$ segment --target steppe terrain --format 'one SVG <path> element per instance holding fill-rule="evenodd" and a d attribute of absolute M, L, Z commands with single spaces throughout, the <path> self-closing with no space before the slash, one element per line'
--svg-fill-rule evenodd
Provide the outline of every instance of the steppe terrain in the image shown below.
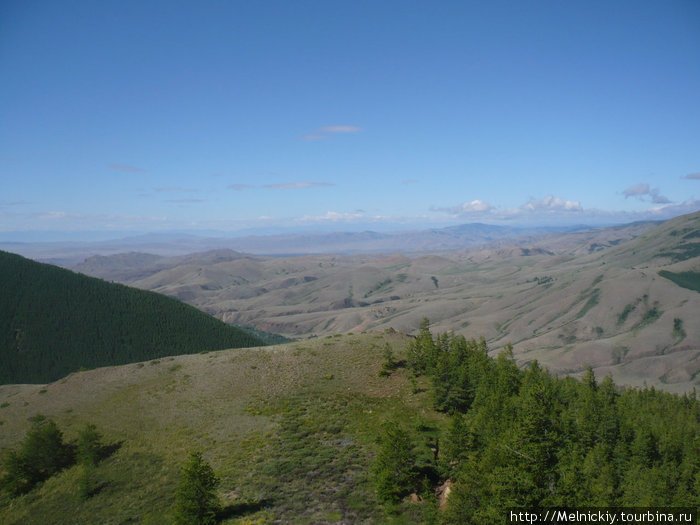
<path fill-rule="evenodd" d="M 170 523 L 182 465 L 189 450 L 201 450 L 221 480 L 219 491 L 224 507 L 223 523 L 378 523 L 386 520 L 368 477 L 383 422 L 394 417 L 413 427 L 443 421 L 446 416 L 434 412 L 427 387 L 414 394 L 404 370 L 385 378 L 378 376 L 386 344 L 402 357 L 408 338 L 400 334 L 379 332 L 328 337 L 271 347 L 229 350 L 182 356 L 80 372 L 48 385 L 0 385 L 0 454 L 17 447 L 28 428 L 28 419 L 39 413 L 54 420 L 70 442 L 86 424 L 94 424 L 114 453 L 96 467 L 93 477 L 96 489 L 87 501 L 79 497 L 81 466 L 74 466 L 54 476 L 29 493 L 12 499 L 0 490 L 0 523 L 9 524 Z"/>
<path fill-rule="evenodd" d="M 700 212 L 676 218 L 660 225 L 645 223 L 544 236 L 513 242 L 500 240 L 479 248 L 470 247 L 421 255 L 311 255 L 292 257 L 260 257 L 226 249 L 175 257 L 158 257 L 141 253 L 95 256 L 74 267 L 77 271 L 177 297 L 226 321 L 298 338 L 386 328 L 413 333 L 423 317 L 429 319 L 435 331 L 453 331 L 469 337 L 485 337 L 494 353 L 510 342 L 520 365 L 536 359 L 555 372 L 577 374 L 590 365 L 600 377 L 610 373 L 619 384 L 654 385 L 673 391 L 686 391 L 700 384 L 700 296 L 696 290 L 680 286 L 657 272 L 700 272 L 700 262 L 697 239 L 700 228 Z"/>

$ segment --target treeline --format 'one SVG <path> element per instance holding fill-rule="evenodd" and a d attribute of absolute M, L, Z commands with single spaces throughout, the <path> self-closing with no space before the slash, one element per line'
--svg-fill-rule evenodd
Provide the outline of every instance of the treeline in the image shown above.
<path fill-rule="evenodd" d="M 449 430 L 424 433 L 395 425 L 386 430 L 374 468 L 378 495 L 385 503 L 396 504 L 414 491 L 429 498 L 437 486 L 449 479 L 452 487 L 444 511 L 430 515 L 447 523 L 503 523 L 503 509 L 511 507 L 666 506 L 693 507 L 700 505 L 700 405 L 694 394 L 679 396 L 649 388 L 620 390 L 608 376 L 599 382 L 589 368 L 582 380 L 554 377 L 535 362 L 522 371 L 516 365 L 509 347 L 495 359 L 488 357 L 485 340 L 475 341 L 451 334 L 432 336 L 427 319 L 408 350 L 407 365 L 414 374 L 429 378 L 435 408 L 449 414 Z"/>
<path fill-rule="evenodd" d="M 0 383 L 41 383 L 53 381 L 79 369 L 131 363 L 166 356 L 237 347 L 258 346 L 264 344 L 257 338 L 179 301 L 162 295 L 92 278 L 51 265 L 38 263 L 10 253 L 0 251 Z"/>

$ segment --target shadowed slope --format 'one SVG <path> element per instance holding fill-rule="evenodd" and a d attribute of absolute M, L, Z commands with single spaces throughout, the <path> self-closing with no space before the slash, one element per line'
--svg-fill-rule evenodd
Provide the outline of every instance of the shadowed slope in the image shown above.
<path fill-rule="evenodd" d="M 0 355 L 3 365 L 0 371 L 0 383 L 45 382 L 53 380 L 84 367 L 90 368 L 115 364 L 122 364 L 169 355 L 190 353 L 206 350 L 261 345 L 261 341 L 242 330 L 234 328 L 190 306 L 165 296 L 99 280 L 56 267 L 31 261 L 10 253 L 0 252 Z"/>

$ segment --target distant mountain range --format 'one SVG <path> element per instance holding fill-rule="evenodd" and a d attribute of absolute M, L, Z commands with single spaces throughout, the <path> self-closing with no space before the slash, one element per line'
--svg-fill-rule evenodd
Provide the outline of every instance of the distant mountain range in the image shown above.
<path fill-rule="evenodd" d="M 507 231 L 478 225 L 388 236 L 369 233 L 326 236 L 327 241 L 344 238 L 366 246 L 379 242 L 391 253 L 394 242 L 405 241 L 405 246 L 432 246 L 438 253 L 329 255 L 325 254 L 293 257 L 262 257 L 225 249 L 192 254 L 184 257 L 158 257 L 137 253 L 93 257 L 74 267 L 78 271 L 177 297 L 228 322 L 295 337 L 389 328 L 412 332 L 424 316 L 430 319 L 436 330 L 461 332 L 469 337 L 484 336 L 495 351 L 513 342 L 517 359 L 522 363 L 537 359 L 559 373 L 576 373 L 591 365 L 599 376 L 611 372 L 619 383 L 640 384 L 644 381 L 677 391 L 700 386 L 700 322 L 700 296 L 691 285 L 700 274 L 700 212 L 661 223 L 642 223 L 561 233 L 540 234 L 510 239 Z M 468 240 L 478 237 L 492 240 L 486 245 L 468 246 Z M 289 239 L 278 248 L 286 252 L 294 243 Z"/>
<path fill-rule="evenodd" d="M 205 236 L 179 233 L 156 233 L 127 237 L 110 241 L 88 242 L 0 242 L 0 250 L 5 250 L 37 260 L 64 266 L 72 266 L 93 255 L 111 255 L 129 252 L 143 252 L 163 256 L 173 256 L 212 250 L 227 249 L 256 255 L 283 256 L 314 254 L 419 254 L 470 248 L 496 242 L 529 243 L 546 236 L 590 229 L 585 226 L 571 227 L 539 227 L 529 228 L 474 223 L 443 228 L 387 233 L 370 231 L 352 232 L 299 233 L 234 237 L 222 234 Z M 651 228 L 655 223 L 639 223 L 642 227 Z"/>
<path fill-rule="evenodd" d="M 163 295 L 107 282 L 46 264 L 38 263 L 10 253 L 0 252 L 0 369 L 0 383 L 42 383 L 52 381 L 83 368 L 90 368 L 149 360 L 166 356 L 220 349 L 263 345 L 259 339 L 239 329 L 227 325 L 202 311 Z"/>

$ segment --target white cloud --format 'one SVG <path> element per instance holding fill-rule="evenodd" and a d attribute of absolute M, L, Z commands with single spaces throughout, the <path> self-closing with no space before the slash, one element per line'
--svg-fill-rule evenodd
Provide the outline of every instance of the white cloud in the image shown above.
<path fill-rule="evenodd" d="M 680 203 L 669 203 L 657 190 L 641 187 L 631 187 L 629 193 L 636 197 L 636 192 L 654 205 L 646 209 L 634 211 L 604 210 L 584 208 L 579 201 L 563 199 L 550 194 L 541 199 L 532 198 L 524 204 L 516 208 L 496 208 L 481 200 L 474 200 L 454 207 L 431 207 L 432 212 L 444 212 L 450 215 L 452 219 L 471 221 L 482 220 L 489 222 L 525 223 L 546 225 L 559 224 L 586 224 L 595 225 L 616 224 L 649 220 L 666 220 L 677 216 L 696 212 L 700 210 L 700 200 L 690 200 Z"/>
<path fill-rule="evenodd" d="M 542 199 L 536 199 L 532 198 L 526 203 L 520 207 L 520 210 L 527 212 L 550 211 L 582 211 L 583 209 L 579 201 L 564 200 L 564 199 L 551 195 L 551 194 Z"/>
<path fill-rule="evenodd" d="M 687 174 L 684 178 L 686 179 L 695 180 L 700 180 L 700 172 L 696 173 Z"/>
<path fill-rule="evenodd" d="M 303 216 L 298 219 L 301 222 L 342 222 L 360 219 L 372 219 L 363 213 L 340 213 L 332 211 L 328 211 L 326 214 L 318 216 L 313 216 L 307 215 Z"/>
<path fill-rule="evenodd" d="M 488 212 L 494 208 L 488 203 L 477 199 L 470 202 L 467 202 L 461 205 L 460 209 L 462 213 L 481 213 Z"/>
<path fill-rule="evenodd" d="M 623 191 L 626 199 L 632 196 L 641 196 L 645 195 L 649 193 L 650 187 L 648 184 L 640 183 L 629 187 Z"/>
<path fill-rule="evenodd" d="M 635 197 L 641 200 L 648 200 L 656 204 L 667 204 L 672 202 L 668 198 L 660 194 L 660 190 L 657 188 L 650 188 L 649 184 L 644 183 L 640 183 L 629 187 L 623 191 L 626 199 L 630 197 Z"/>
<path fill-rule="evenodd" d="M 363 130 L 361 127 L 352 125 L 332 125 L 319 128 L 321 132 L 335 134 L 356 133 Z"/>
<path fill-rule="evenodd" d="M 264 186 L 264 188 L 271 189 L 300 189 L 318 187 L 325 187 L 334 186 L 334 184 L 323 182 L 289 182 L 291 183 L 273 184 L 269 184 Z"/>
<path fill-rule="evenodd" d="M 650 190 L 650 194 L 652 202 L 658 204 L 664 204 L 671 203 L 671 201 L 666 197 L 660 194 L 660 190 L 658 188 Z"/>
<path fill-rule="evenodd" d="M 124 164 L 112 163 L 108 167 L 114 170 L 129 173 L 135 173 L 144 172 L 147 171 L 141 168 L 129 165 Z"/>
<path fill-rule="evenodd" d="M 197 191 L 196 189 L 192 189 L 175 186 L 172 187 L 165 187 L 155 188 L 156 193 L 157 192 L 177 192 L 192 193 L 196 193 Z"/>
<path fill-rule="evenodd" d="M 254 186 L 246 184 L 232 184 L 227 186 L 227 189 L 231 189 L 237 191 L 243 191 L 245 190 L 254 188 Z"/>
<path fill-rule="evenodd" d="M 333 135 L 342 134 L 350 134 L 362 131 L 361 127 L 353 125 L 327 125 L 319 128 L 313 133 L 303 135 L 300 139 L 307 141 L 317 141 L 326 139 Z"/>
<path fill-rule="evenodd" d="M 55 220 L 60 220 L 65 219 L 71 217 L 68 213 L 61 211 L 50 211 L 41 214 L 37 217 L 40 219 Z"/>
<path fill-rule="evenodd" d="M 531 198 L 528 202 L 516 208 L 499 209 L 487 202 L 477 199 L 452 207 L 432 207 L 430 211 L 446 212 L 456 218 L 468 220 L 511 221 L 516 219 L 525 220 L 534 220 L 538 219 L 551 220 L 555 216 L 562 216 L 571 217 L 582 213 L 584 209 L 579 201 L 567 200 L 549 194 L 542 199 Z"/>

